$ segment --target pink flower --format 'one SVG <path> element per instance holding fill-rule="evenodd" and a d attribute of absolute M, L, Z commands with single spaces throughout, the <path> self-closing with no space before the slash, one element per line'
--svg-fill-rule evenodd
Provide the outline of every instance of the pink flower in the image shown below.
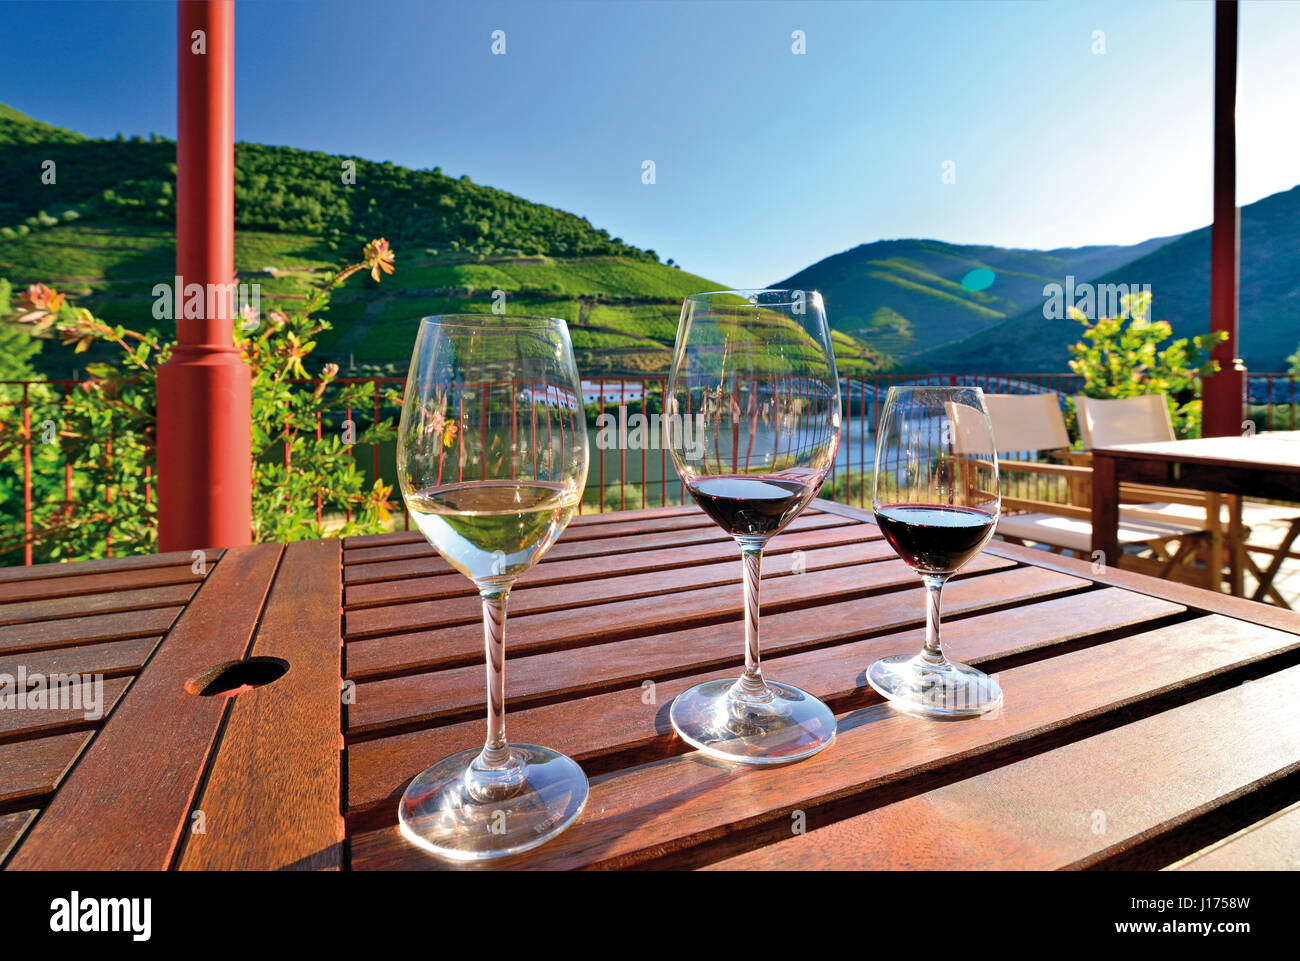
<path fill-rule="evenodd" d="M 26 293 L 26 299 L 32 308 L 57 313 L 66 296 L 40 283 L 30 285 Z"/>
<path fill-rule="evenodd" d="M 364 251 L 365 263 L 369 268 L 373 280 L 378 283 L 381 279 L 380 272 L 390 274 L 394 272 L 395 253 L 391 250 L 385 238 L 380 238 L 365 245 Z"/>

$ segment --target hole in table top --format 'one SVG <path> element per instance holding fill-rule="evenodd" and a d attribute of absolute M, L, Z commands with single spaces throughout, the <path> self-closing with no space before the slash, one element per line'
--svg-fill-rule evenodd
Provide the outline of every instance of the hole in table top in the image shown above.
<path fill-rule="evenodd" d="M 184 688 L 188 693 L 200 696 L 232 697 L 258 687 L 268 685 L 283 676 L 289 670 L 289 662 L 275 657 L 253 657 L 243 661 L 232 661 L 211 666 L 185 683 Z"/>

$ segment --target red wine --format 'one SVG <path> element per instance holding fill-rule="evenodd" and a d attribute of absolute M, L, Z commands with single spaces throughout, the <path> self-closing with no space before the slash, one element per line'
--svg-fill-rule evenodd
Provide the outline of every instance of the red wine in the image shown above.
<path fill-rule="evenodd" d="M 734 536 L 766 537 L 780 531 L 798 512 L 812 492 L 810 484 L 797 479 L 731 475 L 703 477 L 689 483 L 688 489 L 702 509 L 721 527 Z"/>
<path fill-rule="evenodd" d="M 993 532 L 995 517 L 987 512 L 973 508 L 933 505 L 898 504 L 876 509 L 875 516 L 888 542 L 909 566 L 922 573 L 950 573 L 959 569 L 981 550 Z"/>

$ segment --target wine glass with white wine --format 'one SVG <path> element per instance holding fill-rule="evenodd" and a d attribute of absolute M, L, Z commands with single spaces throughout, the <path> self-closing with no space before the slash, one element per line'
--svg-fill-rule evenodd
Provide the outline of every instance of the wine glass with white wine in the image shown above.
<path fill-rule="evenodd" d="M 399 824 L 405 838 L 433 853 L 458 860 L 478 860 L 514 854 L 534 848 L 563 831 L 580 815 L 589 793 L 586 778 L 575 762 L 550 748 L 506 742 L 504 722 L 504 648 L 507 600 L 516 578 L 533 566 L 558 538 L 578 508 L 588 471 L 588 447 L 580 383 L 564 319 L 481 314 L 427 317 L 421 320 L 407 380 L 398 437 L 397 468 L 399 483 L 411 519 L 447 562 L 475 583 L 482 600 L 487 668 L 488 725 L 485 746 L 455 754 L 419 774 L 405 791 L 399 807 Z"/>

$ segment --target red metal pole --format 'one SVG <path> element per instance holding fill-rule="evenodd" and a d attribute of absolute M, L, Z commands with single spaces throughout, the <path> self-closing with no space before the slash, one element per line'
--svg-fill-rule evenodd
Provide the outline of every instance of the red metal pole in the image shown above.
<path fill-rule="evenodd" d="M 73 511 L 73 483 L 72 464 L 64 454 L 64 474 L 66 515 L 70 518 Z M 64 385 L 63 390 L 64 419 L 67 420 L 70 409 L 70 399 L 71 385 Z"/>
<path fill-rule="evenodd" d="M 234 296 L 210 296 L 216 285 L 234 285 L 234 192 L 233 106 L 234 10 L 231 0 L 179 0 L 178 5 L 177 282 L 182 288 L 177 298 L 177 345 L 158 375 L 158 485 L 159 549 L 165 551 L 244 545 L 251 541 L 251 374 L 233 343 Z M 185 316 L 186 289 L 197 284 L 204 293 L 202 316 Z"/>
<path fill-rule="evenodd" d="M 323 514 L 323 505 L 321 492 L 318 485 L 315 497 L 315 521 L 318 527 L 321 526 Z M 322 438 L 322 413 L 318 411 L 316 416 L 315 435 L 315 439 L 319 445 Z"/>
<path fill-rule="evenodd" d="M 353 422 L 353 408 L 349 405 L 346 410 L 345 417 L 345 425 L 349 425 L 350 435 L 355 436 L 355 425 Z M 345 511 L 346 521 L 351 522 L 352 518 L 351 501 L 349 501 Z M 348 455 L 355 465 L 354 445 L 350 443 L 347 446 Z M 440 452 L 439 483 L 441 480 L 441 454 Z"/>
<path fill-rule="evenodd" d="M 113 551 L 113 523 L 110 511 L 106 523 L 106 535 L 105 539 L 106 549 L 106 556 L 110 558 L 114 556 Z M 110 424 L 105 449 L 105 462 L 110 471 L 111 477 L 113 453 L 113 432 Z M 110 505 L 114 502 L 115 487 L 107 486 L 105 493 L 105 505 Z"/>
<path fill-rule="evenodd" d="M 620 510 L 626 510 L 626 444 L 621 442 L 619 446 L 620 458 Z M 620 380 L 620 417 L 626 404 L 626 378 Z"/>
<path fill-rule="evenodd" d="M 1212 357 L 1219 362 L 1220 371 L 1204 380 L 1203 387 L 1203 435 L 1208 436 L 1240 435 L 1244 409 L 1245 367 L 1239 356 L 1238 324 L 1239 253 L 1240 223 L 1235 197 L 1236 159 L 1235 127 L 1238 15 L 1236 0 L 1218 0 L 1215 7 L 1214 148 L 1214 216 L 1211 241 L 1210 331 L 1225 331 L 1229 338 L 1213 348 Z"/>
<path fill-rule="evenodd" d="M 379 382 L 376 378 L 372 383 L 373 391 L 373 411 L 372 424 L 377 428 L 380 416 L 380 389 Z M 372 444 L 373 464 L 373 473 L 372 482 L 380 479 L 380 462 L 379 443 Z"/>
<path fill-rule="evenodd" d="M 31 411 L 29 397 L 29 384 L 24 382 L 22 391 L 23 419 L 22 435 L 23 439 L 23 491 L 24 513 L 24 566 L 33 565 L 33 545 L 32 541 L 33 519 L 32 449 L 31 426 Z"/>

